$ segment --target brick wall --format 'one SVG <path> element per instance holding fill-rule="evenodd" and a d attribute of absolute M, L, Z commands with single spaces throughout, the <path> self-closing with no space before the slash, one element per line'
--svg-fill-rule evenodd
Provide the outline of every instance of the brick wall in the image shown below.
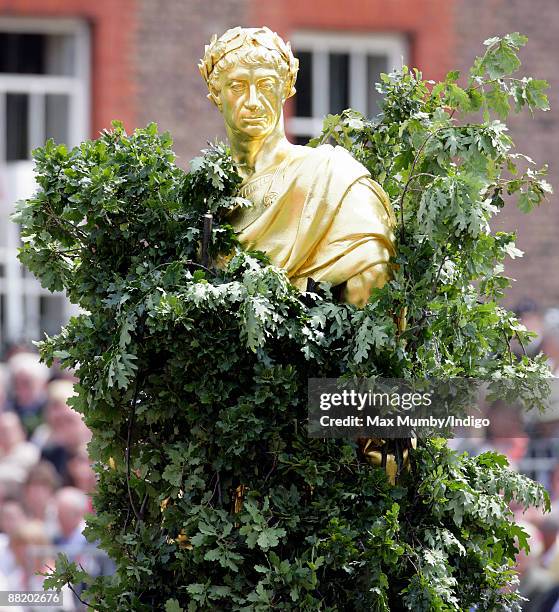
<path fill-rule="evenodd" d="M 449 58 L 453 45 L 454 30 L 452 26 L 452 5 L 455 0 L 347 0 L 270 0 L 266 1 L 252 0 L 250 16 L 254 24 L 267 26 L 288 38 L 294 30 L 342 31 L 347 32 L 393 32 L 407 34 L 410 47 L 410 63 L 423 69 L 427 78 L 441 79 L 449 68 Z"/>
<path fill-rule="evenodd" d="M 420 4 L 405 0 L 375 1 L 349 0 L 350 5 L 333 0 L 310 1 L 302 3 L 295 0 L 222 0 L 212 3 L 199 0 L 137 0 L 139 6 L 136 71 L 139 94 L 138 124 L 156 121 L 162 129 L 168 129 L 174 137 L 176 152 L 182 165 L 215 137 L 224 137 L 221 117 L 206 98 L 207 90 L 195 67 L 212 33 L 220 33 L 235 25 L 253 26 L 267 25 L 287 38 L 296 29 L 403 32 L 408 35 L 413 62 L 424 67 L 430 77 L 437 78 L 445 74 L 452 44 L 453 30 L 450 26 L 451 12 L 449 3 L 445 0 L 427 0 Z"/>
<path fill-rule="evenodd" d="M 94 138 L 102 128 L 109 127 L 112 119 L 121 119 L 129 129 L 135 124 L 137 96 L 134 84 L 133 53 L 134 34 L 136 26 L 136 0 L 96 0 L 92 3 L 81 0 L 0 0 L 0 16 L 8 16 L 42 18 L 80 18 L 86 20 L 91 27 L 92 63 L 92 75 L 91 133 Z"/>
<path fill-rule="evenodd" d="M 559 6 L 555 0 L 456 0 L 455 11 L 456 37 L 455 62 L 461 69 L 466 69 L 475 55 L 481 53 L 483 40 L 493 35 L 519 31 L 529 37 L 529 42 L 522 52 L 522 71 L 529 75 L 548 80 L 551 86 L 549 94 L 552 111 L 539 113 L 532 119 L 528 113 L 512 117 L 509 122 L 510 133 L 519 151 L 529 155 L 540 165 L 548 163 L 550 167 L 550 181 L 559 191 L 559 172 L 556 161 L 559 157 L 559 74 L 557 70 L 557 58 L 559 54 Z M 511 203 L 495 228 L 518 231 L 517 246 L 526 252 L 524 258 L 512 261 L 507 265 L 506 272 L 516 280 L 510 293 L 509 304 L 523 297 L 531 297 L 545 306 L 559 305 L 559 240 L 557 234 L 559 226 L 559 211 L 553 195 L 550 203 L 528 215 L 521 214 Z"/>
<path fill-rule="evenodd" d="M 239 25 L 249 26 L 245 19 L 247 0 L 221 0 L 217 2 L 197 0 L 137 0 L 139 8 L 139 26 L 137 44 L 136 68 L 139 96 L 138 124 L 142 125 L 155 120 L 161 129 L 169 130 L 173 136 L 179 165 L 185 166 L 190 158 L 216 137 L 225 138 L 223 122 L 216 108 L 206 97 L 207 89 L 199 73 L 197 65 L 212 34 L 221 34 L 228 28 Z"/>

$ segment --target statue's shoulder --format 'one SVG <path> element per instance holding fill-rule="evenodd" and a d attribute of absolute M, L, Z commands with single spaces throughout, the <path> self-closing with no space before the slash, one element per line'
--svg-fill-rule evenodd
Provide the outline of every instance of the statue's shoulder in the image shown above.
<path fill-rule="evenodd" d="M 317 147 L 312 147 L 296 145 L 295 154 L 303 162 L 316 167 L 322 171 L 326 171 L 335 175 L 341 178 L 346 178 L 352 180 L 370 175 L 369 171 L 344 148 L 340 146 L 333 146 L 328 144 L 324 144 Z"/>
<path fill-rule="evenodd" d="M 301 158 L 308 164 L 306 171 L 318 173 L 324 178 L 328 178 L 330 183 L 339 187 L 342 191 L 348 189 L 343 195 L 353 193 L 359 200 L 368 192 L 372 192 L 383 205 L 389 216 L 393 219 L 394 215 L 389 197 L 379 183 L 375 181 L 366 167 L 353 157 L 349 151 L 343 147 L 326 144 L 315 148 L 303 146 L 299 146 Z M 349 186 L 356 185 L 357 191 L 349 191 Z"/>

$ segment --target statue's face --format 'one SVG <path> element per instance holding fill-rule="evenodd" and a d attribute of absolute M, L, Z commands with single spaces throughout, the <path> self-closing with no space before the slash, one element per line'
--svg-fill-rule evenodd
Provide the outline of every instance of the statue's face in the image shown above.
<path fill-rule="evenodd" d="M 220 77 L 220 90 L 217 96 L 217 102 L 226 124 L 232 131 L 242 137 L 250 139 L 263 139 L 273 131 L 281 116 L 284 99 L 284 84 L 274 67 L 270 65 L 246 66 L 239 64 L 224 72 Z"/>

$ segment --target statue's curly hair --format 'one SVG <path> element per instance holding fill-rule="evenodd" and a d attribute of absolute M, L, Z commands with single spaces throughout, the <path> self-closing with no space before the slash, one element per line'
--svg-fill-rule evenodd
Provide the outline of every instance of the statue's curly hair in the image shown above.
<path fill-rule="evenodd" d="M 210 93 L 208 97 L 215 101 L 215 97 L 219 90 L 219 79 L 221 74 L 236 65 L 242 64 L 252 66 L 265 63 L 275 68 L 285 85 L 285 99 L 295 94 L 295 82 L 299 64 L 298 60 L 294 57 L 289 44 L 282 40 L 277 34 L 266 27 L 258 28 L 245 28 L 237 27 L 226 31 L 221 37 L 213 36 L 211 42 L 206 46 L 204 57 L 198 65 L 201 74 L 208 86 Z"/>

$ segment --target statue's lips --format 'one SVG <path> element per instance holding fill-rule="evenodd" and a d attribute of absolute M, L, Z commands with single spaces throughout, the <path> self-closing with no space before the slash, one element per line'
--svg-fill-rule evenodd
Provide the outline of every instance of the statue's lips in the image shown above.
<path fill-rule="evenodd" d="M 245 117 L 242 119 L 246 122 L 252 123 L 253 122 L 261 122 L 266 120 L 266 117 L 264 116 L 260 116 L 256 117 Z"/>

